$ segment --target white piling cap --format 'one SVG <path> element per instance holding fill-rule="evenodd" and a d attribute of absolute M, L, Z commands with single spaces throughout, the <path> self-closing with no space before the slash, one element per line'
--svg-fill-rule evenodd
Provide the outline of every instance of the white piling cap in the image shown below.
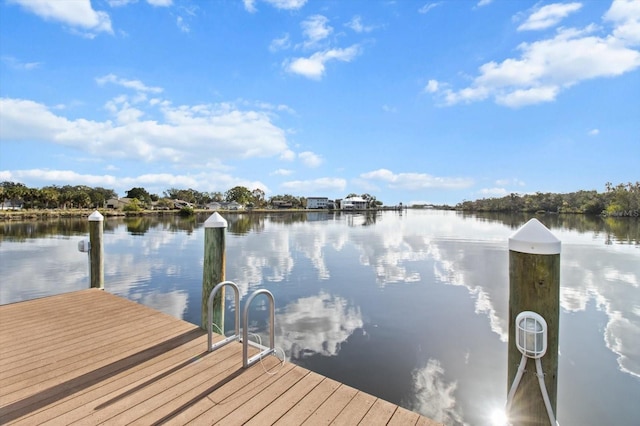
<path fill-rule="evenodd" d="M 98 211 L 97 210 L 93 212 L 88 218 L 89 221 L 102 221 L 104 220 L 104 216 Z"/>
<path fill-rule="evenodd" d="M 509 250 L 525 253 L 534 254 L 559 254 L 561 250 L 561 242 L 540 222 L 534 217 L 509 237 Z"/>
<path fill-rule="evenodd" d="M 217 212 L 215 212 L 206 220 L 204 224 L 205 228 L 226 228 L 227 226 L 227 221 Z"/>

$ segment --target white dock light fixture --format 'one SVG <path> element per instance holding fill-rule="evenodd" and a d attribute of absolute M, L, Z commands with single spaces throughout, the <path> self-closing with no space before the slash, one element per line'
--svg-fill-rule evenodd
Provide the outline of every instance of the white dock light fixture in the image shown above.
<path fill-rule="evenodd" d="M 544 380 L 544 373 L 542 367 L 541 358 L 545 355 L 547 348 L 547 324 L 544 318 L 537 313 L 530 311 L 523 311 L 516 316 L 515 324 L 516 328 L 516 344 L 517 348 L 522 354 L 521 361 L 507 397 L 506 412 L 509 413 L 512 402 L 519 384 L 524 374 L 528 358 L 534 359 L 536 368 L 536 374 L 542 396 L 549 420 L 550 424 L 554 426 L 558 425 L 555 415 L 552 408 L 548 393 Z"/>
<path fill-rule="evenodd" d="M 524 311 L 516 316 L 516 345 L 520 352 L 530 358 L 541 358 L 546 353 L 547 347 L 547 324 L 543 317 L 535 312 L 528 311 Z"/>

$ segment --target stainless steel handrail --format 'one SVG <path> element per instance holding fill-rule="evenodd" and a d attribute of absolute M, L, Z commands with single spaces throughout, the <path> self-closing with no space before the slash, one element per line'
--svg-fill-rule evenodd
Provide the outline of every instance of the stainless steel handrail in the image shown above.
<path fill-rule="evenodd" d="M 244 323 L 242 336 L 243 350 L 243 368 L 247 368 L 252 365 L 263 357 L 276 352 L 275 351 L 275 306 L 273 294 L 265 289 L 260 289 L 251 294 L 246 303 L 243 314 L 243 323 Z M 261 294 L 265 294 L 269 300 L 269 307 L 270 335 L 269 347 L 265 347 L 261 345 L 253 345 L 263 349 L 260 353 L 248 359 L 248 347 L 249 343 L 248 336 L 248 315 L 250 305 L 254 298 Z"/>
<path fill-rule="evenodd" d="M 216 285 L 211 292 L 208 299 L 207 308 L 207 321 L 208 341 L 207 348 L 208 352 L 212 352 L 217 349 L 233 341 L 240 340 L 240 334 L 239 330 L 240 326 L 240 303 L 239 290 L 237 285 L 231 281 L 223 281 Z M 213 320 L 213 301 L 217 292 L 224 286 L 229 286 L 233 288 L 235 296 L 235 333 L 231 336 L 227 337 L 219 342 L 213 343 L 213 332 L 212 328 Z M 220 333 L 224 335 L 224 331 L 222 329 Z"/>

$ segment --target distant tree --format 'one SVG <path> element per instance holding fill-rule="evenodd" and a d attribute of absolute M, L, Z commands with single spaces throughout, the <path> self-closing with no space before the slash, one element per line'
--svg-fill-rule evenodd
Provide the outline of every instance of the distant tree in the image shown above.
<path fill-rule="evenodd" d="M 147 205 L 151 203 L 151 196 L 144 188 L 140 187 L 135 187 L 126 192 L 126 197 L 129 198 L 133 199 L 133 198 L 137 199 Z"/>
<path fill-rule="evenodd" d="M 361 198 L 366 201 L 367 201 L 367 207 L 371 208 L 375 208 L 377 205 L 376 201 L 376 197 L 371 195 L 367 193 L 363 194 L 362 193 Z"/>
<path fill-rule="evenodd" d="M 40 189 L 39 194 L 39 199 L 41 204 L 47 209 L 52 207 L 57 206 L 59 195 L 59 191 L 57 187 L 53 186 L 45 187 Z"/>
<path fill-rule="evenodd" d="M 39 191 L 37 188 L 29 188 L 27 187 L 24 191 L 22 196 L 24 203 L 23 207 L 26 208 L 34 208 L 35 204 L 35 203 L 38 199 Z"/>
<path fill-rule="evenodd" d="M 79 189 L 72 192 L 72 199 L 73 205 L 77 208 L 88 208 L 91 204 L 91 199 L 87 192 L 83 190 Z"/>
<path fill-rule="evenodd" d="M 171 199 L 164 197 L 166 198 L 162 198 L 157 201 L 157 207 L 163 209 L 173 209 L 174 207 L 174 203 Z"/>
<path fill-rule="evenodd" d="M 211 195 L 213 201 L 218 202 L 224 201 L 224 195 L 223 193 L 218 191 L 219 192 L 213 192 Z"/>
<path fill-rule="evenodd" d="M 265 204 L 265 193 L 261 188 L 257 188 L 252 191 L 252 201 L 254 205 L 254 206 L 259 208 L 264 206 Z"/>
<path fill-rule="evenodd" d="M 132 199 L 123 207 L 123 211 L 128 212 L 137 212 L 143 209 L 141 202 L 138 198 L 134 197 L 127 197 Z"/>
<path fill-rule="evenodd" d="M 242 205 L 246 205 L 247 203 L 251 202 L 253 196 L 251 191 L 247 188 L 243 186 L 237 186 L 232 188 L 225 193 L 225 200 L 228 202 L 232 202 L 234 201 Z"/>
<path fill-rule="evenodd" d="M 282 203 L 291 204 L 291 208 L 304 208 L 306 205 L 306 198 L 302 197 L 296 197 L 289 194 L 283 195 L 275 195 L 269 198 L 269 204 L 274 205 Z"/>
<path fill-rule="evenodd" d="M 2 198 L 2 205 L 7 200 L 14 202 L 22 201 L 27 190 L 27 188 L 24 184 L 10 181 L 5 181 L 0 184 L 2 191 L 0 194 Z"/>
<path fill-rule="evenodd" d="M 192 189 L 180 189 L 172 188 L 165 191 L 165 196 L 174 200 L 180 200 L 185 201 L 189 203 L 195 203 L 198 201 L 196 195 L 200 193 L 198 193 Z"/>
<path fill-rule="evenodd" d="M 74 189 L 70 185 L 66 185 L 60 188 L 59 189 L 59 206 L 60 206 L 64 209 L 68 208 L 69 206 L 72 202 Z"/>
<path fill-rule="evenodd" d="M 97 208 L 104 207 L 107 200 L 114 198 L 118 198 L 116 192 L 112 189 L 107 189 L 100 187 L 96 187 L 89 190 L 89 195 L 91 202 L 92 207 Z"/>

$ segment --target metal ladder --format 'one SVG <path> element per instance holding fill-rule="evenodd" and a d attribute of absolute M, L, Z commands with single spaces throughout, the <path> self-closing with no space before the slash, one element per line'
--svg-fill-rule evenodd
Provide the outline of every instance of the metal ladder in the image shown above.
<path fill-rule="evenodd" d="M 241 340 L 241 337 L 239 331 L 240 324 L 239 309 L 239 290 L 236 284 L 231 281 L 223 281 L 216 285 L 211 292 L 208 299 L 207 308 L 207 323 L 208 341 L 207 352 L 212 352 L 220 348 L 233 341 Z M 235 300 L 235 333 L 231 336 L 227 337 L 221 341 L 217 342 L 213 345 L 213 300 L 218 291 L 225 286 L 229 286 L 234 290 Z M 224 331 L 220 330 L 222 335 L 224 335 Z"/>
<path fill-rule="evenodd" d="M 243 368 L 247 368 L 266 356 L 275 353 L 275 304 L 273 294 L 265 289 L 257 290 L 250 295 L 246 303 L 243 314 L 243 319 L 242 336 L 240 336 L 239 305 L 239 290 L 237 285 L 231 281 L 225 281 L 216 285 L 211 292 L 208 299 L 207 308 L 207 320 L 208 342 L 207 351 L 212 352 L 220 348 L 233 341 L 241 340 L 243 345 Z M 234 334 L 214 344 L 213 341 L 213 301 L 218 291 L 225 286 L 229 286 L 234 290 L 235 308 L 235 330 Z M 250 342 L 248 338 L 248 320 L 249 308 L 254 298 L 263 294 L 269 299 L 269 346 L 264 346 L 254 342 Z M 249 344 L 260 349 L 259 353 L 248 359 L 248 346 Z"/>
<path fill-rule="evenodd" d="M 243 346 L 243 368 L 247 368 L 252 365 L 263 357 L 273 353 L 275 353 L 275 341 L 274 337 L 275 331 L 275 319 L 274 306 L 275 306 L 273 294 L 265 289 L 260 289 L 251 294 L 245 306 L 243 316 L 244 323 L 242 340 Z M 254 356 L 248 359 L 248 346 L 249 342 L 248 337 L 248 313 L 250 305 L 254 298 L 260 294 L 264 294 L 268 297 L 270 306 L 269 311 L 270 330 L 269 335 L 270 339 L 268 347 L 253 343 L 252 346 L 255 346 L 261 349 L 261 352 Z"/>

